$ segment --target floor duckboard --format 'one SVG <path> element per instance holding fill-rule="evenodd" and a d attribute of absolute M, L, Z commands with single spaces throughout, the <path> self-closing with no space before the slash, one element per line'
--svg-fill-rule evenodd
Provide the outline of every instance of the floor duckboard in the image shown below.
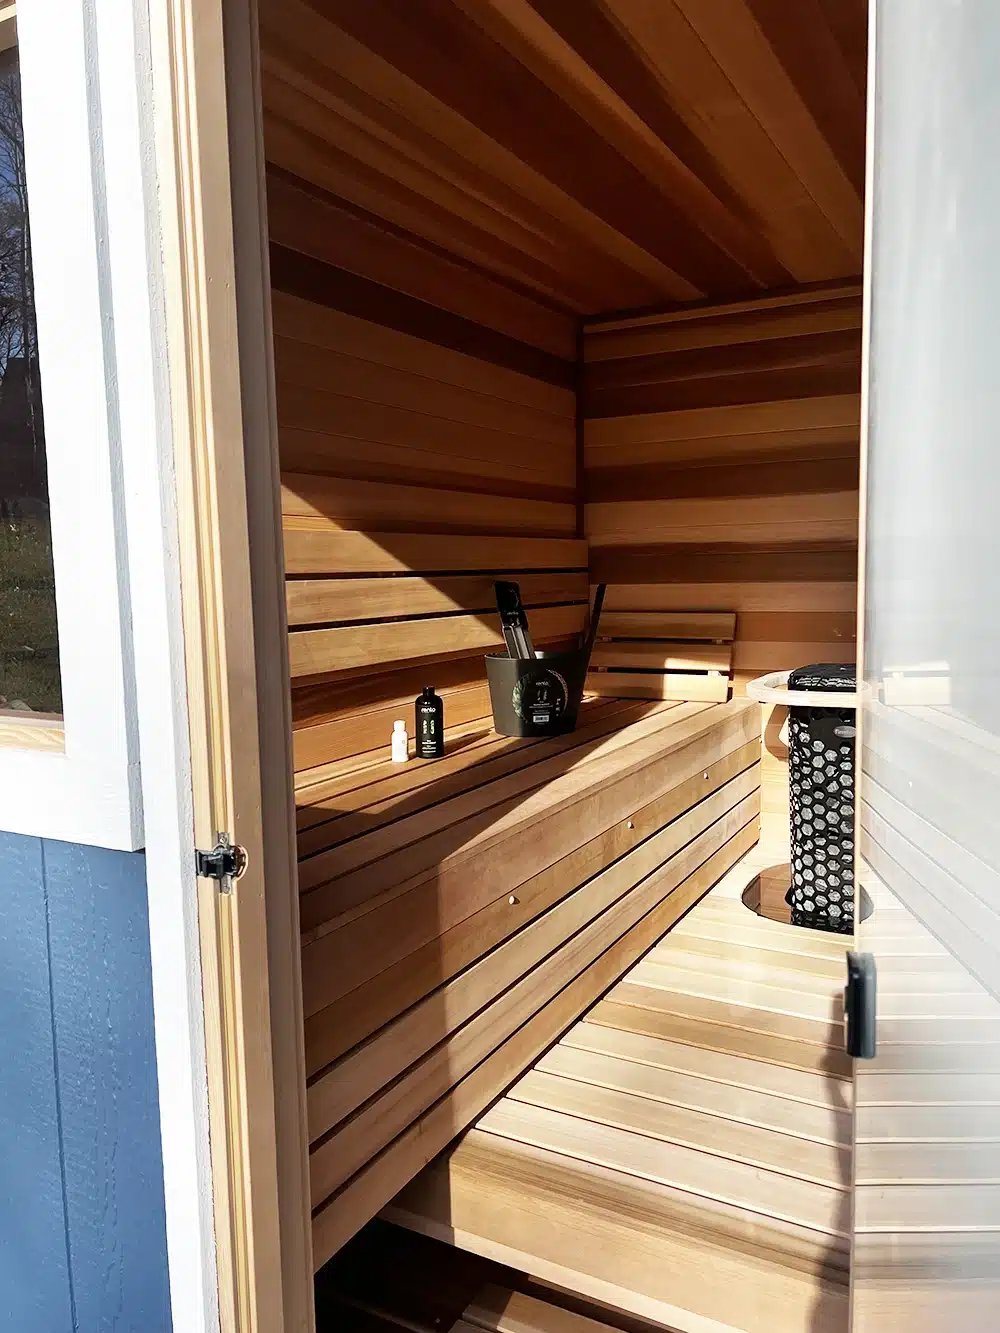
<path fill-rule="evenodd" d="M 692 1333 L 845 1333 L 847 1323 L 851 1161 L 851 1067 L 842 1050 L 842 992 L 848 939 L 758 919 L 741 903 L 742 890 L 760 870 L 787 860 L 787 841 L 768 821 L 761 841 L 492 1107 L 385 1210 L 386 1218 L 508 1264 L 629 1314 Z"/>

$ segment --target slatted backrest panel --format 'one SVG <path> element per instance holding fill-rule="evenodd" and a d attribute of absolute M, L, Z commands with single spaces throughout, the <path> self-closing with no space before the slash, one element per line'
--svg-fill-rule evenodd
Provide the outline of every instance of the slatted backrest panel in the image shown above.
<path fill-rule="evenodd" d="M 384 670 L 404 664 L 493 650 L 503 645 L 493 592 L 494 578 L 500 575 L 518 580 L 536 642 L 545 643 L 575 636 L 583 629 L 587 593 L 586 548 L 583 541 L 521 538 L 456 539 L 447 535 L 415 534 L 328 533 L 286 525 L 289 575 L 287 582 L 290 664 L 293 679 Z"/>
<path fill-rule="evenodd" d="M 587 686 L 600 695 L 685 700 L 725 701 L 729 694 L 736 616 L 731 612 L 678 612 L 628 608 L 628 603 L 614 587 L 608 589 L 607 602 L 609 608 L 601 617 L 597 644 L 592 657 Z"/>

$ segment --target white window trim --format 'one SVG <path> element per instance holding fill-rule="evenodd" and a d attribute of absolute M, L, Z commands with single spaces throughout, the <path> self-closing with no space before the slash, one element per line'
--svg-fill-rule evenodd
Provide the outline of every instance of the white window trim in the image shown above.
<path fill-rule="evenodd" d="M 18 27 L 43 403 L 45 413 L 65 721 L 65 755 L 0 749 L 0 828 L 121 849 L 144 846 L 172 1328 L 180 1333 L 218 1333 L 220 1323 L 215 1241 L 198 893 L 195 874 L 190 752 L 175 471 L 157 155 L 158 135 L 170 132 L 170 107 L 157 109 L 154 68 L 168 50 L 166 6 L 141 0 L 32 0 L 19 6 Z M 102 518 L 81 525 L 78 498 L 82 484 Z"/>
<path fill-rule="evenodd" d="M 8 831 L 129 850 L 144 844 L 134 679 L 132 615 L 143 615 L 142 605 L 130 605 L 123 464 L 122 401 L 130 387 L 119 372 L 113 304 L 115 219 L 106 189 L 93 9 L 79 0 L 52 0 L 18 6 L 17 25 L 40 371 L 45 428 L 63 706 L 64 749 L 24 747 L 23 719 L 0 718 L 0 825 Z"/>

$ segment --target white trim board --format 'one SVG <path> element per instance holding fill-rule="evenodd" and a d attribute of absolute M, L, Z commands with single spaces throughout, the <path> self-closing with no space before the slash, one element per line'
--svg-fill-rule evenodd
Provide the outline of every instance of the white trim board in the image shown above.
<path fill-rule="evenodd" d="M 118 225 L 107 208 L 95 42 L 88 26 L 93 9 L 74 0 L 51 0 L 46 4 L 22 5 L 17 19 L 26 166 L 48 472 L 66 751 L 0 748 L 0 789 L 3 793 L 2 824 L 9 831 L 122 849 L 136 849 L 143 841 L 137 722 L 133 675 L 133 613 L 128 575 L 123 454 L 139 442 L 123 433 L 120 396 L 122 339 L 111 318 L 112 259 L 108 247 L 108 231 Z"/>
<path fill-rule="evenodd" d="M 122 440 L 122 478 L 132 606 L 139 608 L 132 625 L 137 729 L 140 751 L 148 907 L 171 1311 L 176 1333 L 213 1333 L 219 1326 L 200 945 L 194 847 L 186 674 L 183 639 L 170 387 L 156 153 L 157 131 L 152 51 L 166 47 L 161 8 L 141 0 L 92 0 L 102 115 L 110 285 L 109 298 L 117 348 L 118 410 Z"/>

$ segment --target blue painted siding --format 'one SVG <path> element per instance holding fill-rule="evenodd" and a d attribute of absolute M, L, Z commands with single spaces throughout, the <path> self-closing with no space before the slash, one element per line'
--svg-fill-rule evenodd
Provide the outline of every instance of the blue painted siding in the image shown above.
<path fill-rule="evenodd" d="M 165 1333 L 170 1324 L 144 857 L 0 833 L 0 1327 L 21 1333 Z"/>

